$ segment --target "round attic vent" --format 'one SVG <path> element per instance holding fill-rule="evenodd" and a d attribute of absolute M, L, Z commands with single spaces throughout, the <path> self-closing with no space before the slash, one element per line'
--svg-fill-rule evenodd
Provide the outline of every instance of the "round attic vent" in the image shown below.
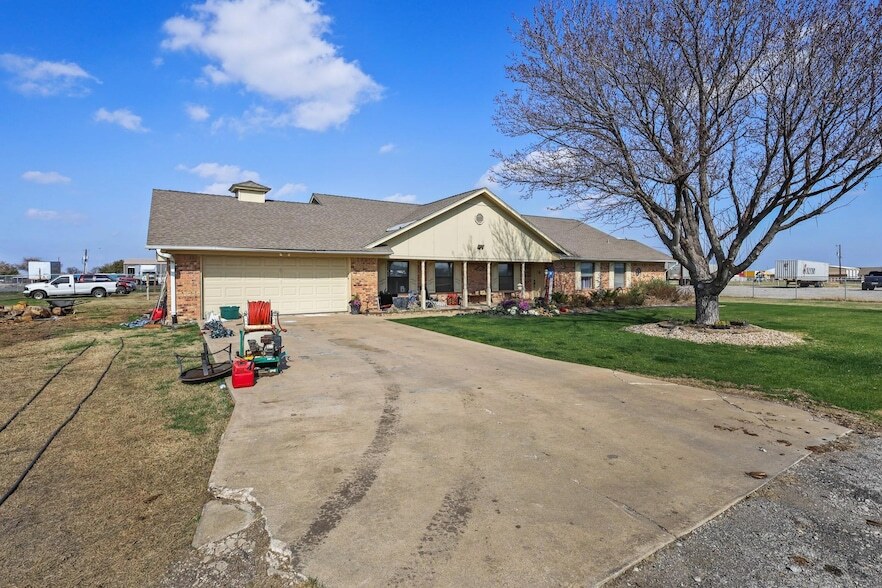
<path fill-rule="evenodd" d="M 479 213 L 474 216 L 476 224 L 480 225 L 484 223 L 484 218 L 483 214 Z"/>

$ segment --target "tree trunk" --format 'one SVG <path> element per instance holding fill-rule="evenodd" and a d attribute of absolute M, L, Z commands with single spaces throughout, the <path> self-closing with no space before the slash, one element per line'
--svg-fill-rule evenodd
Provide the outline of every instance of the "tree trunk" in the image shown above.
<path fill-rule="evenodd" d="M 695 319 L 696 324 L 711 325 L 720 321 L 719 309 L 719 295 L 720 291 L 711 284 L 703 283 L 697 283 L 694 285 L 696 314 Z"/>

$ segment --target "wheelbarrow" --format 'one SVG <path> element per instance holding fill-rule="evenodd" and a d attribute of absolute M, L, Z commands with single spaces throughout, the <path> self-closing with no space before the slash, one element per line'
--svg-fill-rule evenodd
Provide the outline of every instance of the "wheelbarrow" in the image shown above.
<path fill-rule="evenodd" d="M 180 370 L 179 379 L 184 383 L 191 384 L 208 382 L 228 376 L 232 373 L 233 365 L 231 352 L 232 348 L 232 344 L 214 353 L 210 352 L 207 342 L 203 342 L 203 351 L 199 357 L 201 361 L 201 365 L 194 367 L 185 368 L 183 360 L 196 358 L 193 356 L 184 356 L 176 354 L 175 357 Z M 226 354 L 226 360 L 215 364 L 214 356 L 222 354 Z"/>
<path fill-rule="evenodd" d="M 64 315 L 70 314 L 74 309 L 74 307 L 88 302 L 88 300 L 71 298 L 57 298 L 53 299 L 47 299 L 50 310 L 57 308 L 59 308 Z"/>

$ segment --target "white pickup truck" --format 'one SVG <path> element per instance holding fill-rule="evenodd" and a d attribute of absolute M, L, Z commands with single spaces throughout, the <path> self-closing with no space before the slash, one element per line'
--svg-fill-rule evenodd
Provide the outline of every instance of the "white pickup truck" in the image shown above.
<path fill-rule="evenodd" d="M 91 296 L 101 298 L 109 294 L 116 293 L 118 284 L 109 276 L 105 274 L 74 274 L 72 275 L 62 275 L 48 282 L 40 282 L 28 284 L 23 292 L 24 296 L 39 300 L 50 297 Z"/>

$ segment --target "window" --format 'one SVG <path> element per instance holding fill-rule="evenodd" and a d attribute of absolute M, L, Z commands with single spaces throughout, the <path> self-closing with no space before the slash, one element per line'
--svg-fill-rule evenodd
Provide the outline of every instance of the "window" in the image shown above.
<path fill-rule="evenodd" d="M 625 288 L 625 263 L 618 262 L 613 264 L 614 277 L 614 281 L 613 288 Z"/>
<path fill-rule="evenodd" d="M 510 263 L 500 263 L 498 266 L 498 286 L 500 291 L 514 291 L 514 264 Z"/>
<path fill-rule="evenodd" d="M 580 266 L 581 280 L 580 289 L 592 289 L 595 287 L 594 282 L 594 262 L 582 262 Z"/>
<path fill-rule="evenodd" d="M 68 285 L 69 283 L 69 277 L 65 276 L 63 276 L 51 281 L 50 284 L 55 286 L 64 285 Z"/>
<path fill-rule="evenodd" d="M 409 263 L 406 261 L 393 261 L 389 263 L 388 269 L 387 284 L 388 291 L 394 295 L 407 293 L 409 288 Z"/>
<path fill-rule="evenodd" d="M 453 262 L 435 262 L 435 291 L 440 292 L 449 293 L 454 292 L 453 267 Z"/>

